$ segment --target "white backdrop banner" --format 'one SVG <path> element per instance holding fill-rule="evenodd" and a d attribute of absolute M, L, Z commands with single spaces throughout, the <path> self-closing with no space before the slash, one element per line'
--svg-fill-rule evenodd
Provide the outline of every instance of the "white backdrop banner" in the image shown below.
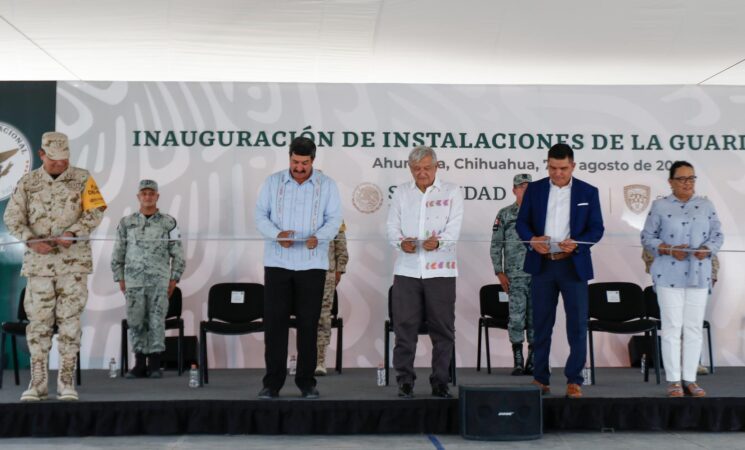
<path fill-rule="evenodd" d="M 113 237 L 119 218 L 138 209 L 136 194 L 138 179 L 155 178 L 161 186 L 160 209 L 176 217 L 185 240 L 187 268 L 181 283 L 187 334 L 198 334 L 199 321 L 206 319 L 208 287 L 217 282 L 263 282 L 262 243 L 254 226 L 253 210 L 260 185 L 268 174 L 288 167 L 288 143 L 301 133 L 314 139 L 319 147 L 315 167 L 335 179 L 341 192 L 351 260 L 339 287 L 341 315 L 344 319 L 344 366 L 352 367 L 378 366 L 383 356 L 383 323 L 387 316 L 387 290 L 392 281 L 394 250 L 384 241 L 384 225 L 391 193 L 396 185 L 411 179 L 405 160 L 413 145 L 434 146 L 442 163 L 437 176 L 462 186 L 466 202 L 462 241 L 458 244 L 460 276 L 457 283 L 456 338 L 459 366 L 475 366 L 480 286 L 496 282 L 489 255 L 491 228 L 498 210 L 512 202 L 511 179 L 518 172 L 529 172 L 536 179 L 546 175 L 545 158 L 550 145 L 564 140 L 575 149 L 576 176 L 599 187 L 606 231 L 603 241 L 593 249 L 596 281 L 629 281 L 645 286 L 651 284 L 640 257 L 639 233 L 652 199 L 669 194 L 667 169 L 673 160 L 689 160 L 698 174 L 697 193 L 708 196 L 718 208 L 726 238 L 718 283 L 714 289 L 709 309 L 718 365 L 744 365 L 745 305 L 738 300 L 744 284 L 734 273 L 744 263 L 742 234 L 745 161 L 745 87 L 597 87 L 202 83 L 103 83 L 61 82 L 57 92 L 57 129 L 71 136 L 72 163 L 92 171 L 110 207 L 96 237 Z M 94 242 L 95 268 L 85 315 L 82 352 L 85 366 L 100 368 L 119 351 L 120 320 L 125 317 L 124 300 L 109 271 L 112 242 Z M 263 335 L 239 337 L 209 337 L 211 367 L 263 367 Z M 596 339 L 597 364 L 603 367 L 628 365 L 627 336 L 602 336 Z M 562 313 L 558 313 L 550 364 L 562 367 L 568 353 Z M 491 332 L 493 364 L 506 366 L 512 362 L 506 332 Z M 429 340 L 424 337 L 417 354 L 417 365 L 428 366 L 431 356 Z"/>

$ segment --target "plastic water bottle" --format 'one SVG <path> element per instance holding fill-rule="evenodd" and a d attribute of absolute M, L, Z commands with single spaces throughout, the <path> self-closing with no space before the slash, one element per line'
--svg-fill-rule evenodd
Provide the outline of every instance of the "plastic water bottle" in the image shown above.
<path fill-rule="evenodd" d="M 290 375 L 294 375 L 296 374 L 297 360 L 296 355 L 292 354 L 289 360 L 288 369 L 289 376 Z"/>
<path fill-rule="evenodd" d="M 591 385 L 592 383 L 591 374 L 591 370 L 589 367 L 585 366 L 582 370 L 583 381 L 583 385 Z"/>
<path fill-rule="evenodd" d="M 109 372 L 109 378 L 115 378 L 118 376 L 118 372 L 116 363 L 115 358 L 112 357 L 108 364 Z"/>
<path fill-rule="evenodd" d="M 641 373 L 644 374 L 646 371 L 646 358 L 647 360 L 646 354 L 643 354 L 641 358 L 641 361 L 640 365 L 641 369 Z"/>
<path fill-rule="evenodd" d="M 189 382 L 188 384 L 190 388 L 198 388 L 199 386 L 199 372 L 196 364 L 192 364 L 189 373 Z"/>
<path fill-rule="evenodd" d="M 385 373 L 384 364 L 380 363 L 377 369 L 377 386 L 385 386 Z"/>

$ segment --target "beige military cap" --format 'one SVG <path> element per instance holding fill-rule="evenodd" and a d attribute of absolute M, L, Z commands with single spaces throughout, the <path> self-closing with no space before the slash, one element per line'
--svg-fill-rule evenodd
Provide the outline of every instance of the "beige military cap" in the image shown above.
<path fill-rule="evenodd" d="M 45 132 L 42 136 L 42 142 L 41 147 L 49 159 L 56 160 L 65 160 L 70 158 L 68 138 L 65 134 L 58 132 L 51 131 L 49 132 Z"/>

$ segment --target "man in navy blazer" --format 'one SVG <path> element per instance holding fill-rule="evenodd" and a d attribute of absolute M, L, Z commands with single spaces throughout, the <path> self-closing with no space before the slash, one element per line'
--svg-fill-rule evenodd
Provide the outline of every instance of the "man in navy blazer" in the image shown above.
<path fill-rule="evenodd" d="M 567 396 L 571 398 L 581 397 L 582 371 L 586 361 L 587 343 L 588 296 L 587 281 L 593 278 L 593 272 L 590 247 L 601 239 L 604 229 L 597 188 L 571 176 L 575 166 L 573 151 L 568 145 L 562 143 L 552 146 L 548 153 L 548 168 L 549 176 L 528 185 L 517 218 L 516 229 L 521 239 L 529 243 L 525 259 L 524 270 L 532 275 L 531 292 L 533 303 L 534 347 L 535 355 L 534 382 L 545 394 L 550 393 L 550 377 L 548 361 L 559 293 L 562 295 L 566 317 L 566 329 L 570 352 L 564 370 L 567 381 Z"/>

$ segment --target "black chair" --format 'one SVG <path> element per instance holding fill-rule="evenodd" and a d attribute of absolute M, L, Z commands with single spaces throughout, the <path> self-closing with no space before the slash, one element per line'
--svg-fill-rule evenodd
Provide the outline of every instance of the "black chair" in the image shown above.
<path fill-rule="evenodd" d="M 644 289 L 644 296 L 645 300 L 647 317 L 658 321 L 658 325 L 657 329 L 661 331 L 661 315 L 657 295 L 652 286 L 649 286 Z M 709 370 L 712 375 L 714 373 L 715 369 L 713 358 L 713 352 L 711 334 L 711 326 L 709 321 L 705 320 L 704 319 L 702 328 L 706 330 L 709 358 Z"/>
<path fill-rule="evenodd" d="M 208 298 L 208 321 L 200 321 L 200 348 L 199 357 L 200 385 L 209 383 L 208 375 L 207 332 L 222 335 L 242 335 L 264 331 L 263 317 L 264 285 L 255 283 L 220 283 L 212 286 L 209 291 Z"/>
<path fill-rule="evenodd" d="M 19 366 L 17 346 L 17 337 L 26 337 L 26 328 L 29 322 L 24 306 L 25 288 L 20 293 L 17 317 L 17 321 L 13 322 L 3 322 L 0 326 L 0 388 L 2 388 L 4 369 L 6 342 L 6 336 L 10 334 L 11 342 L 12 358 L 14 366 L 14 370 L 15 384 L 20 386 Z M 81 385 L 81 369 L 80 354 L 78 351 L 76 365 L 76 384 Z M 53 330 L 54 335 L 58 332 L 56 324 Z"/>
<path fill-rule="evenodd" d="M 331 313 L 331 329 L 337 328 L 336 354 L 335 361 L 335 371 L 340 374 L 342 373 L 343 340 L 343 326 L 344 328 L 343 318 L 339 317 L 338 312 L 338 293 L 335 289 Z M 293 328 L 296 328 L 296 319 L 292 316 L 288 325 Z"/>
<path fill-rule="evenodd" d="M 490 351 L 490 347 L 488 331 L 489 328 L 495 328 L 507 330 L 509 321 L 509 302 L 500 302 L 499 293 L 503 292 L 503 287 L 499 284 L 490 284 L 482 286 L 479 293 L 480 301 L 480 317 L 478 321 L 477 367 L 477 371 L 480 371 L 481 367 L 482 329 L 486 340 L 486 354 L 487 372 L 491 374 Z"/>
<path fill-rule="evenodd" d="M 182 293 L 179 287 L 176 287 L 169 300 L 165 321 L 165 330 L 178 329 L 177 350 L 178 370 L 179 377 L 183 371 L 183 350 L 184 328 L 184 322 L 181 317 L 182 311 Z M 129 328 L 127 320 L 123 319 L 121 323 L 121 353 L 120 358 L 121 364 L 120 371 L 122 377 L 129 369 L 128 363 L 129 359 L 127 332 Z"/>
<path fill-rule="evenodd" d="M 650 332 L 655 346 L 654 359 L 654 366 L 657 384 L 660 383 L 660 356 L 657 334 L 657 321 L 646 318 L 643 293 L 642 288 L 633 283 L 623 282 L 607 282 L 589 284 L 589 312 L 588 329 L 591 369 L 591 382 L 595 384 L 595 370 L 593 332 L 602 332 L 620 334 L 634 334 Z M 617 299 L 609 302 L 609 295 L 617 295 Z M 644 372 L 644 380 L 648 382 L 648 371 Z"/>
<path fill-rule="evenodd" d="M 392 299 L 392 285 L 388 292 L 388 311 L 389 319 L 386 320 L 384 324 L 384 360 L 385 382 L 386 386 L 389 385 L 390 359 L 390 335 L 394 332 L 393 328 Z M 450 373 L 450 380 L 455 387 L 456 384 L 456 353 L 454 345 L 449 369 Z M 419 335 L 428 335 L 428 328 L 425 316 L 421 322 L 422 324 L 418 332 Z"/>

